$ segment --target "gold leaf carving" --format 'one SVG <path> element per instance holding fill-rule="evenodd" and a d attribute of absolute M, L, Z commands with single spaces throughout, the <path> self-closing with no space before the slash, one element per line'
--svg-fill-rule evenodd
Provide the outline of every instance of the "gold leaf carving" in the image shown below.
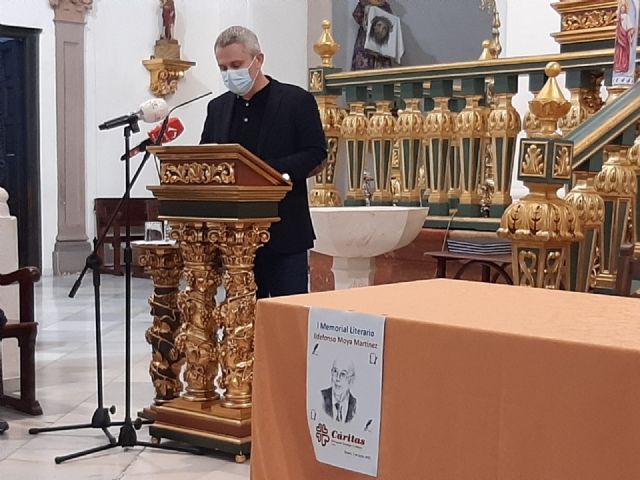
<path fill-rule="evenodd" d="M 570 151 L 569 147 L 561 146 L 556 149 L 556 154 L 554 159 L 553 170 L 553 177 L 568 177 L 571 172 L 571 158 Z"/>
<path fill-rule="evenodd" d="M 230 162 L 223 162 L 216 165 L 210 164 L 192 162 L 194 163 L 177 164 L 163 164 L 161 168 L 161 184 L 168 184 L 235 184 L 235 176 L 234 163 Z"/>
<path fill-rule="evenodd" d="M 525 175 L 529 175 L 544 176 L 544 159 L 542 154 L 542 150 L 536 145 L 530 145 L 528 148 L 521 165 L 521 174 Z"/>
<path fill-rule="evenodd" d="M 535 286 L 536 283 L 535 278 L 537 274 L 537 254 L 535 251 L 527 250 L 520 250 L 518 257 L 518 262 L 521 274 L 519 285 L 524 286 Z"/>
<path fill-rule="evenodd" d="M 322 74 L 320 70 L 315 70 L 311 72 L 310 71 L 309 92 L 321 92 L 323 88 Z"/>
<path fill-rule="evenodd" d="M 596 9 L 588 11 L 568 14 L 562 17 L 561 31 L 572 31 L 597 28 L 611 26 L 615 26 L 617 17 L 615 6 L 614 8 Z"/>

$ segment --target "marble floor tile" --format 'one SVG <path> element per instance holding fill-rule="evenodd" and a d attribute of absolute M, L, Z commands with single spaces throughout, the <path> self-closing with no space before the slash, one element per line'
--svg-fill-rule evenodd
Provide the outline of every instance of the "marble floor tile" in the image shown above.
<path fill-rule="evenodd" d="M 108 444 L 108 440 L 101 430 L 89 428 L 29 435 L 29 429 L 35 427 L 65 426 L 89 423 L 97 405 L 96 383 L 95 320 L 93 290 L 90 279 L 86 277 L 75 298 L 69 298 L 68 294 L 76 277 L 45 277 L 36 286 L 36 314 L 39 325 L 36 356 L 38 397 L 45 413 L 41 416 L 33 417 L 0 406 L 0 418 L 9 421 L 10 430 L 0 436 L 0 478 L 22 478 L 30 480 L 135 480 L 139 479 L 238 480 L 249 478 L 249 462 L 241 465 L 235 464 L 231 456 L 217 455 L 197 455 L 153 449 L 148 447 L 114 448 L 55 465 L 54 457 Z M 123 419 L 125 412 L 125 341 L 124 278 L 103 274 L 101 293 L 104 406 L 116 406 L 116 413 L 111 416 L 113 422 Z M 131 344 L 131 413 L 134 418 L 136 412 L 151 404 L 155 392 L 148 375 L 150 348 L 143 336 L 151 321 L 147 299 L 153 290 L 150 280 L 134 278 L 132 282 Z M 138 441 L 149 442 L 148 427 L 144 426 L 137 434 Z M 7 391 L 17 388 L 17 382 L 10 380 L 4 383 Z M 113 426 L 109 429 L 116 438 L 121 427 Z"/>

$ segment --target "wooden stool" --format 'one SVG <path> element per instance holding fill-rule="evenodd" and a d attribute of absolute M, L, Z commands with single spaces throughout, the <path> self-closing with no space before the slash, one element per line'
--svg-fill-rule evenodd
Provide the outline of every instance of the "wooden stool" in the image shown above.
<path fill-rule="evenodd" d="M 1 361 L 0 357 L 0 405 L 6 405 L 32 415 L 42 415 L 42 408 L 36 399 L 35 386 L 35 345 L 38 325 L 34 320 L 34 283 L 38 281 L 41 275 L 39 269 L 32 267 L 26 267 L 8 274 L 0 274 L 0 286 L 8 285 L 19 282 L 20 317 L 19 323 L 9 324 L 0 329 L 0 340 L 7 338 L 16 338 L 20 349 L 20 397 L 15 397 L 4 393 L 2 383 L 3 383 Z"/>

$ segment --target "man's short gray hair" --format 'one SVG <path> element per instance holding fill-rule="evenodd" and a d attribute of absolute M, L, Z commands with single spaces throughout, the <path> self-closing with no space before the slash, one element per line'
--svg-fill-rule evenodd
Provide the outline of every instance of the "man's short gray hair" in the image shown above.
<path fill-rule="evenodd" d="M 255 55 L 261 52 L 261 49 L 256 34 L 247 28 L 242 26 L 231 26 L 223 31 L 218 37 L 215 42 L 214 49 L 223 48 L 235 43 L 243 45 L 248 50 L 250 54 Z"/>

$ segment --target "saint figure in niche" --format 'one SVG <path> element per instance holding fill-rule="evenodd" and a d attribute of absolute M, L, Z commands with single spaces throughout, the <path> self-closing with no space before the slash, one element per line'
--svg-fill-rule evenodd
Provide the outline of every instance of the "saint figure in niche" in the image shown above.
<path fill-rule="evenodd" d="M 173 32 L 175 21 L 175 9 L 174 0 L 161 0 L 162 4 L 162 16 L 163 30 L 161 38 L 168 40 L 173 39 Z"/>
<path fill-rule="evenodd" d="M 368 9 L 371 6 L 377 7 L 391 14 L 392 10 L 387 0 L 359 0 L 352 14 L 355 21 L 359 26 L 354 48 L 352 60 L 352 70 L 359 70 L 388 68 L 392 66 L 392 58 L 388 56 L 384 56 L 374 51 L 365 49 L 365 44 L 368 35 L 381 46 L 387 42 L 391 33 L 386 17 L 375 17 L 378 21 L 372 21 L 370 26 L 367 26 Z"/>
<path fill-rule="evenodd" d="M 636 32 L 637 18 L 637 14 L 634 3 L 627 0 L 620 0 L 618 8 L 618 17 L 616 31 L 614 61 L 613 71 L 623 73 L 629 71 L 631 52 Z"/>

